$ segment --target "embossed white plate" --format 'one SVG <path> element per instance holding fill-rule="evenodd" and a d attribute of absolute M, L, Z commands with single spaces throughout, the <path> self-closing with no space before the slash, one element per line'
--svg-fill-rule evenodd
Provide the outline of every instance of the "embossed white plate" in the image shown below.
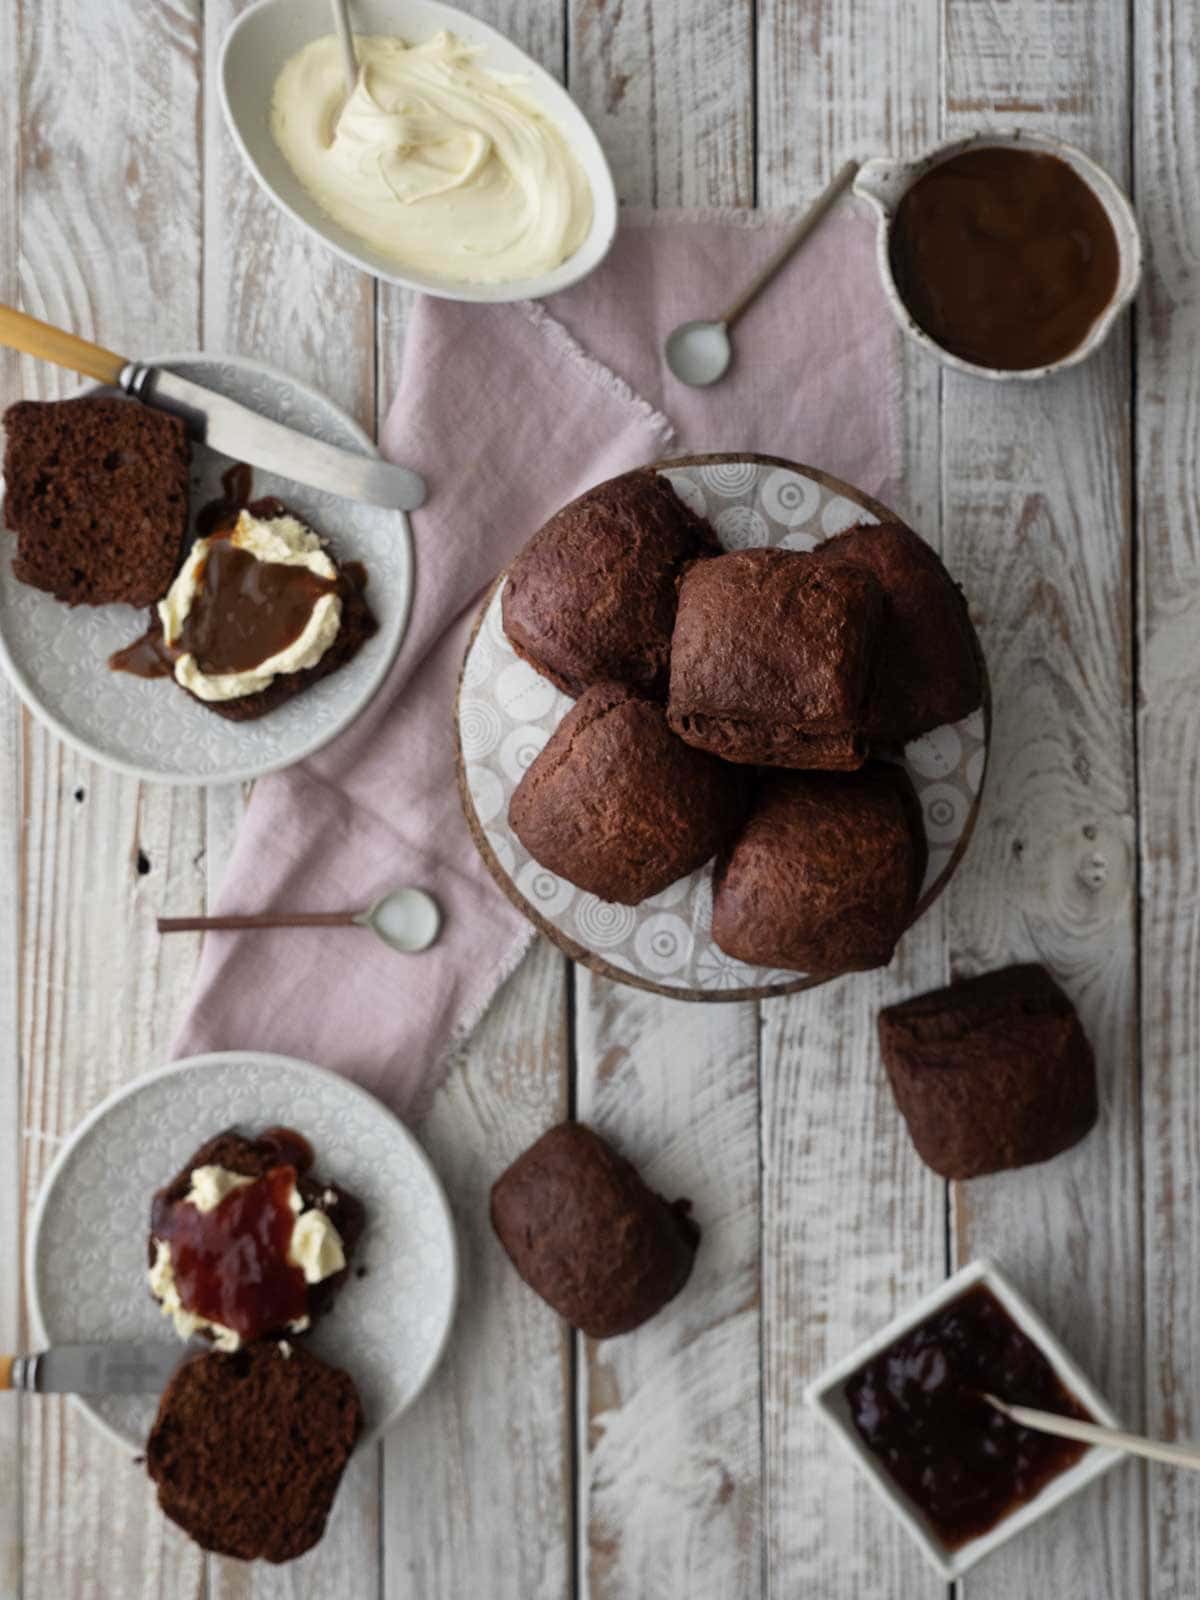
<path fill-rule="evenodd" d="M 437 1366 L 449 1334 L 457 1293 L 457 1252 L 449 1205 L 432 1165 L 408 1130 L 373 1096 L 337 1074 L 287 1057 L 253 1052 L 223 1052 L 186 1060 L 151 1073 L 109 1097 L 77 1128 L 47 1174 L 33 1215 L 26 1270 L 36 1345 L 103 1340 L 172 1340 L 177 1336 L 150 1296 L 145 1279 L 151 1199 L 206 1138 L 232 1125 L 251 1135 L 273 1125 L 293 1126 L 310 1140 L 315 1152 L 314 1171 L 362 1199 L 368 1220 L 351 1269 L 333 1306 L 304 1338 L 314 1353 L 352 1373 L 362 1398 L 368 1436 L 388 1428 L 415 1399 Z M 74 1402 L 124 1446 L 143 1447 L 158 1404 L 155 1396 L 81 1397 Z"/>
<path fill-rule="evenodd" d="M 534 861 L 508 825 L 508 805 L 515 787 L 573 701 L 515 654 L 502 629 L 502 581 L 495 586 L 467 652 L 458 695 L 457 720 L 463 802 L 477 847 L 508 897 L 561 949 L 610 978 L 685 1000 L 739 1000 L 783 993 L 820 982 L 797 973 L 750 966 L 723 953 L 711 939 L 711 864 L 634 908 L 608 903 L 578 889 Z M 661 464 L 661 469 L 694 512 L 707 518 L 725 549 L 771 545 L 804 551 L 856 523 L 899 519 L 879 502 L 825 473 L 771 456 L 691 456 Z M 986 704 L 967 718 L 924 735 L 906 748 L 902 758 L 921 803 L 928 848 L 928 866 L 917 911 L 920 916 L 946 884 L 967 845 L 978 808 L 987 760 L 989 722 Z"/>
<path fill-rule="evenodd" d="M 387 673 L 403 637 L 412 595 L 413 567 L 409 526 L 404 514 L 352 502 L 256 469 L 253 476 L 254 496 L 276 495 L 325 538 L 338 561 L 361 561 L 368 570 L 368 597 L 380 628 L 349 663 L 262 718 L 237 724 L 200 704 L 169 680 L 148 681 L 108 670 L 108 656 L 144 631 L 148 613 L 127 606 L 69 607 L 13 578 L 14 537 L 0 529 L 0 659 L 25 703 L 60 737 L 97 760 L 144 780 L 198 784 L 249 780 L 297 762 L 324 746 L 365 708 Z M 321 394 L 260 363 L 240 358 L 183 355 L 150 358 L 305 434 L 365 454 L 376 453 L 372 442 L 354 420 Z M 221 494 L 221 475 L 232 464 L 230 458 L 196 444 L 192 464 L 192 512 Z"/>

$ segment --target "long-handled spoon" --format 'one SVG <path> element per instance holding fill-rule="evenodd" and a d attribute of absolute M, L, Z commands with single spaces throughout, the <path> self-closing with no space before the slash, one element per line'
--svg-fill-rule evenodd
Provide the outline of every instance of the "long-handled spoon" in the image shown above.
<path fill-rule="evenodd" d="M 671 372 L 682 382 L 699 387 L 710 385 L 722 377 L 730 364 L 733 352 L 729 332 L 736 322 L 810 234 L 835 201 L 854 179 L 859 167 L 858 161 L 849 161 L 842 168 L 788 235 L 760 272 L 720 318 L 712 321 L 698 320 L 680 325 L 667 337 L 664 355 Z"/>
<path fill-rule="evenodd" d="M 1156 1441 L 1115 1429 L 1020 1405 L 1009 1404 L 984 1391 L 980 1396 L 993 1407 L 1018 1425 L 1059 1437 L 1105 1448 L 1117 1449 L 1148 1459 L 1200 1471 L 1200 1446 Z"/>
<path fill-rule="evenodd" d="M 431 895 L 417 888 L 402 888 L 383 895 L 363 911 L 349 911 L 298 913 L 274 912 L 167 918 L 158 918 L 157 925 L 159 933 L 248 929 L 355 926 L 368 928 L 393 949 L 405 953 L 418 953 L 433 944 L 441 927 L 441 909 Z"/>
<path fill-rule="evenodd" d="M 353 93 L 356 86 L 358 74 L 358 65 L 347 7 L 347 0 L 331 0 L 334 24 L 343 60 L 343 68 L 348 96 Z"/>

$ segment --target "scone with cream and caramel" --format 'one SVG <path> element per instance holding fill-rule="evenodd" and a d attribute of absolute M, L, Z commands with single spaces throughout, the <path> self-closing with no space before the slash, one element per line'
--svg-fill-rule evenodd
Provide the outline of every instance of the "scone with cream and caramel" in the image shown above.
<path fill-rule="evenodd" d="M 299 1133 L 276 1127 L 252 1138 L 228 1128 L 203 1144 L 153 1200 L 148 1253 L 148 1276 L 151 1293 L 185 1340 L 199 1334 L 227 1352 L 258 1340 L 304 1333 L 315 1316 L 327 1310 L 343 1282 L 366 1220 L 363 1206 L 353 1195 L 312 1175 L 313 1151 Z"/>
<path fill-rule="evenodd" d="M 194 698 L 229 720 L 248 720 L 262 716 L 346 663 L 378 629 L 365 597 L 366 573 L 356 564 L 337 565 L 319 536 L 273 498 L 242 506 L 227 525 L 196 540 L 164 598 L 158 602 L 147 636 L 113 656 L 110 666 L 145 677 L 170 676 Z"/>

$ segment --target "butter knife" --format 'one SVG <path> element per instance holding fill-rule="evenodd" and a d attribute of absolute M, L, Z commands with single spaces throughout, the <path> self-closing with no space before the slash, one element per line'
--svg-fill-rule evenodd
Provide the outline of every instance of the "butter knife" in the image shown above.
<path fill-rule="evenodd" d="M 125 1341 L 56 1346 L 45 1351 L 19 1356 L 0 1356 L 0 1388 L 31 1393 L 117 1394 L 160 1393 L 179 1365 L 202 1347 L 171 1343 L 136 1344 Z"/>
<path fill-rule="evenodd" d="M 231 457 L 298 482 L 350 499 L 402 511 L 413 511 L 425 502 L 427 486 L 417 473 L 374 456 L 355 453 L 306 436 L 192 380 L 162 368 L 132 361 L 10 307 L 0 305 L 0 344 L 49 361 L 123 390 L 138 400 L 181 417 L 194 438 Z"/>

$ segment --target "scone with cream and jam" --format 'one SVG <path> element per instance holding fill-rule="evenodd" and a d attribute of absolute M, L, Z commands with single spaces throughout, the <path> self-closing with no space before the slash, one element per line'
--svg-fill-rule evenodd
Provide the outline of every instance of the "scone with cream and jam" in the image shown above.
<path fill-rule="evenodd" d="M 305 1139 L 290 1129 L 274 1128 L 252 1139 L 231 1128 L 208 1140 L 153 1199 L 148 1254 L 148 1276 L 151 1293 L 185 1340 L 199 1334 L 227 1352 L 258 1340 L 304 1333 L 315 1317 L 328 1308 L 343 1281 L 366 1218 L 357 1198 L 311 1174 L 313 1154 Z"/>
<path fill-rule="evenodd" d="M 237 508 L 224 524 L 196 539 L 165 596 L 157 604 L 148 634 L 111 658 L 111 667 L 146 677 L 170 676 L 194 698 L 230 720 L 249 720 L 263 715 L 346 663 L 378 628 L 365 598 L 366 573 L 356 564 L 337 565 L 318 535 L 276 499 L 263 499 Z"/>

